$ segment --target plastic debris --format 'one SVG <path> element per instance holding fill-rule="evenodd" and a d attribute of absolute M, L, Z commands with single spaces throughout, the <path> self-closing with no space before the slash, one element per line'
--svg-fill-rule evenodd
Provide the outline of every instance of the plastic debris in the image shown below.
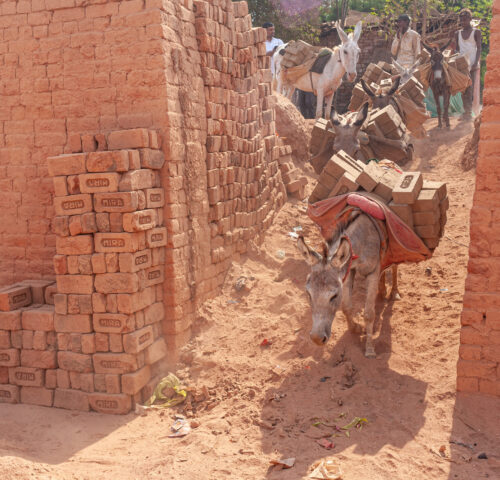
<path fill-rule="evenodd" d="M 186 418 L 182 416 L 177 416 L 177 417 L 173 425 L 171 426 L 172 434 L 168 435 L 169 438 L 177 437 L 181 437 L 185 436 L 190 433 L 191 429 L 190 425 Z"/>
<path fill-rule="evenodd" d="M 302 226 L 298 225 L 300 226 L 293 227 L 293 231 L 295 232 L 299 232 L 303 231 L 303 230 Z"/>
<path fill-rule="evenodd" d="M 277 250 L 276 253 L 277 258 L 282 259 L 284 259 L 286 255 L 286 252 L 283 250 Z"/>
<path fill-rule="evenodd" d="M 487 454 L 483 452 L 484 453 L 480 453 L 477 458 L 480 459 L 488 459 L 488 458 Z"/>
<path fill-rule="evenodd" d="M 322 480 L 342 480 L 342 471 L 338 462 L 338 460 L 332 457 L 328 457 L 315 462 L 313 465 L 314 470 L 305 477 L 309 479 Z"/>
<path fill-rule="evenodd" d="M 326 380 L 331 378 L 330 376 L 326 376 L 321 378 L 320 377 L 320 382 L 326 382 Z"/>
<path fill-rule="evenodd" d="M 299 235 L 295 232 L 288 232 L 288 234 L 291 238 L 298 239 L 299 237 Z"/>
<path fill-rule="evenodd" d="M 234 285 L 235 290 L 238 291 L 242 290 L 245 286 L 246 284 L 247 278 L 243 276 L 240 276 L 236 281 Z"/>
<path fill-rule="evenodd" d="M 269 464 L 274 465 L 278 467 L 277 469 L 288 469 L 293 467 L 295 462 L 295 458 L 291 457 L 291 458 L 282 459 L 278 460 L 271 460 Z"/>
<path fill-rule="evenodd" d="M 326 438 L 322 438 L 316 441 L 319 445 L 328 450 L 333 449 L 335 446 L 335 444 Z"/>
<path fill-rule="evenodd" d="M 264 338 L 260 344 L 261 347 L 266 347 L 272 345 L 272 342 L 270 341 L 266 338 L 265 339 Z"/>
<path fill-rule="evenodd" d="M 145 403 L 145 407 L 152 407 L 161 408 L 172 407 L 185 401 L 187 394 L 186 390 L 181 386 L 180 381 L 174 374 L 170 373 L 159 382 L 157 386 L 156 386 L 152 395 Z M 162 401 L 162 403 L 155 405 L 153 404 L 157 401 Z"/>
<path fill-rule="evenodd" d="M 449 291 L 448 288 L 441 288 L 439 291 L 442 293 L 448 292 Z"/>

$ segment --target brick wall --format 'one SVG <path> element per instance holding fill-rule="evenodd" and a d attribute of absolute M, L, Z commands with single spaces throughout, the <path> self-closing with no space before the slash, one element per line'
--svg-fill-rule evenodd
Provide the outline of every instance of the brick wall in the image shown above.
<path fill-rule="evenodd" d="M 470 220 L 470 242 L 468 272 L 465 288 L 464 306 L 461 318 L 461 341 L 457 371 L 457 390 L 467 392 L 478 392 L 500 396 L 500 225 L 500 101 L 498 93 L 500 89 L 500 58 L 497 52 L 500 47 L 500 0 L 495 0 L 493 7 L 493 19 L 491 23 L 490 53 L 487 58 L 487 71 L 485 79 L 484 100 L 476 174 L 476 186 Z"/>
<path fill-rule="evenodd" d="M 276 142 L 269 70 L 263 42 L 265 30 L 252 27 L 246 3 L 227 0 L 108 0 L 36 0 L 0 2 L 0 54 L 2 61 L 0 99 L 0 207 L 3 213 L 0 228 L 0 287 L 27 279 L 55 278 L 53 260 L 55 252 L 53 184 L 47 173 L 47 158 L 66 153 L 87 152 L 103 149 L 106 135 L 117 130 L 144 128 L 158 133 L 166 160 L 159 177 L 165 192 L 163 220 L 168 232 L 165 259 L 163 332 L 171 352 L 188 337 L 196 306 L 217 291 L 233 259 L 246 250 L 247 242 L 268 226 L 287 195 L 278 168 L 279 147 Z"/>

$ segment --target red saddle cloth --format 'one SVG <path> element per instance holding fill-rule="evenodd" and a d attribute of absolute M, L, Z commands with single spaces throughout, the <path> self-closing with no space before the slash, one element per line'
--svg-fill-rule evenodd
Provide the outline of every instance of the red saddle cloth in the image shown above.
<path fill-rule="evenodd" d="M 308 212 L 309 217 L 319 226 L 324 239 L 329 240 L 332 236 L 337 225 L 343 216 L 346 207 L 358 208 L 375 219 L 385 223 L 387 234 L 387 239 L 382 239 L 382 243 L 387 240 L 387 248 L 381 252 L 381 269 L 383 270 L 391 265 L 406 262 L 419 262 L 430 258 L 432 253 L 418 236 L 380 199 L 375 195 L 364 192 L 358 192 L 337 196 L 319 201 L 314 204 L 309 205 Z"/>

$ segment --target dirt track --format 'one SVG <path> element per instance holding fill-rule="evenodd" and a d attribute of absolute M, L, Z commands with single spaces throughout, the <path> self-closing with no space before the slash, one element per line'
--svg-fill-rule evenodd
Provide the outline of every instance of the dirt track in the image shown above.
<path fill-rule="evenodd" d="M 26 406 L 0 405 L 0 469 L 3 479 L 18 478 L 56 479 L 147 478 L 204 480 L 237 479 L 301 479 L 317 459 L 332 455 L 341 463 L 345 479 L 457 479 L 500 478 L 500 401 L 493 398 L 478 398 L 455 395 L 455 367 L 458 354 L 461 303 L 466 272 L 469 212 L 472 202 L 474 171 L 462 172 L 459 158 L 471 127 L 453 122 L 451 131 L 437 131 L 435 119 L 426 124 L 430 138 L 417 142 L 415 159 L 405 169 L 425 171 L 425 179 L 447 180 L 450 203 L 446 233 L 432 259 L 424 264 L 400 267 L 401 302 L 379 302 L 377 310 L 376 360 L 364 359 L 361 338 L 348 332 L 342 314 L 338 314 L 333 327 L 334 336 L 323 350 L 308 341 L 310 312 L 303 287 L 308 270 L 287 233 L 300 224 L 307 235 L 315 230 L 303 212 L 305 203 L 292 201 L 284 207 L 260 247 L 253 247 L 250 254 L 233 265 L 221 296 L 207 303 L 200 313 L 198 333 L 185 352 L 179 375 L 185 384 L 196 389 L 200 402 L 193 402 L 193 416 L 201 425 L 184 438 L 168 439 L 172 411 L 115 417 Z M 355 417 L 365 417 L 369 423 L 363 428 L 331 439 L 336 446 L 327 451 L 315 441 L 336 432 L 332 425 L 344 426 Z M 269 466 L 271 459 L 296 457 L 294 468 L 280 472 Z M 246 286 L 237 293 L 233 286 L 240 277 L 246 277 Z M 489 458 L 482 461 L 476 457 L 484 451 Z M 208 387 L 208 396 L 203 398 L 202 386 Z M 424 274 L 426 267 L 433 269 L 430 277 Z M 452 442 L 471 444 L 471 449 Z M 268 346 L 259 346 L 267 338 Z"/>

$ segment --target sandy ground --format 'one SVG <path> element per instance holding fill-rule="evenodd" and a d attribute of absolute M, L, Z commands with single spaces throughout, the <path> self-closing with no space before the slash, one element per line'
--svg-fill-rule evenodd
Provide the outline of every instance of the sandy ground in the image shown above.
<path fill-rule="evenodd" d="M 500 399 L 455 394 L 455 372 L 459 342 L 460 314 L 466 272 L 469 215 L 474 185 L 474 171 L 463 172 L 458 161 L 471 126 L 452 123 L 451 131 L 438 131 L 433 120 L 428 122 L 429 138 L 417 142 L 415 159 L 405 169 L 423 171 L 427 179 L 448 181 L 450 204 L 446 233 L 432 259 L 423 264 L 400 267 L 400 302 L 378 301 L 375 346 L 378 358 L 371 360 L 363 357 L 363 340 L 348 331 L 342 314 L 336 314 L 332 338 L 324 349 L 313 345 L 308 338 L 310 311 L 303 287 L 308 269 L 287 234 L 299 224 L 313 242 L 315 229 L 304 213 L 305 203 L 292 200 L 284 207 L 259 247 L 253 246 L 249 254 L 233 265 L 221 295 L 208 303 L 200 310 L 197 334 L 185 351 L 177 375 L 197 393 L 190 405 L 148 414 L 117 417 L 27 406 L 0 405 L 0 478 L 73 479 L 138 479 L 151 478 L 200 480 L 243 479 L 302 479 L 315 461 L 331 455 L 341 466 L 344 479 L 460 479 L 500 478 Z M 200 425 L 184 438 L 168 438 L 173 413 L 183 411 Z M 361 429 L 351 429 L 349 437 L 335 429 L 346 425 L 355 417 L 365 417 L 369 423 Z M 270 460 L 289 457 L 297 459 L 291 469 L 279 470 L 269 465 Z M 328 451 L 316 441 L 327 436 L 336 445 Z M 233 286 L 244 276 L 246 285 L 238 292 Z M 480 453 L 486 453 L 487 459 L 477 459 Z M 430 277 L 423 272 L 430 266 Z"/>

